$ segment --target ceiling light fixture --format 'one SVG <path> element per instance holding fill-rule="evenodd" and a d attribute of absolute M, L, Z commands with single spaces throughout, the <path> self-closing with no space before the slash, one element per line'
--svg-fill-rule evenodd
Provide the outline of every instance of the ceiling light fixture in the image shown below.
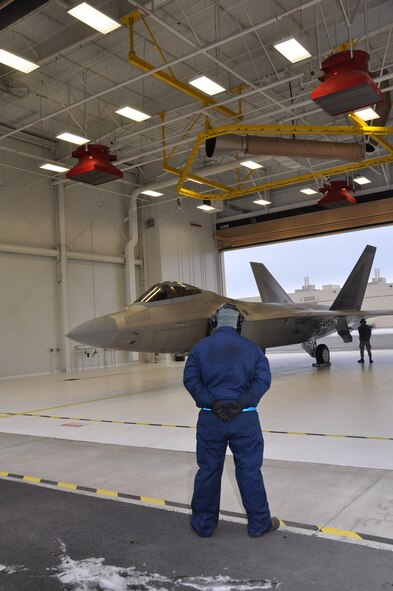
<path fill-rule="evenodd" d="M 10 67 L 18 70 L 24 73 L 28 73 L 40 67 L 38 65 L 25 59 L 20 57 L 5 50 L 0 49 L 0 63 L 1 63 Z"/>
<path fill-rule="evenodd" d="M 202 204 L 198 205 L 197 208 L 207 212 L 211 212 L 215 210 L 215 207 L 211 205 L 211 201 L 209 200 L 203 200 Z"/>
<path fill-rule="evenodd" d="M 302 189 L 299 191 L 305 194 L 308 195 L 318 194 L 316 193 L 318 192 L 310 188 L 304 188 L 306 189 Z"/>
<path fill-rule="evenodd" d="M 270 205 L 271 203 L 270 201 L 263 199 L 257 199 L 259 200 L 254 200 L 253 203 L 260 205 Z"/>
<path fill-rule="evenodd" d="M 295 38 L 291 38 L 286 41 L 274 44 L 274 48 L 278 51 L 287 59 L 292 63 L 296 63 L 312 56 Z"/>
<path fill-rule="evenodd" d="M 116 110 L 116 113 L 135 121 L 140 122 L 150 118 L 151 116 L 137 110 L 127 106 Z"/>
<path fill-rule="evenodd" d="M 247 161 L 240 162 L 240 166 L 241 165 L 252 170 L 258 169 L 263 167 L 262 165 L 251 160 Z"/>
<path fill-rule="evenodd" d="M 41 170 L 42 169 L 60 173 L 65 172 L 69 170 L 69 168 L 62 166 L 50 163 L 46 163 L 40 166 Z"/>
<path fill-rule="evenodd" d="M 377 114 L 375 110 L 370 107 L 354 111 L 355 114 L 365 121 L 369 121 L 375 119 L 380 118 L 380 115 Z"/>
<path fill-rule="evenodd" d="M 91 140 L 71 133 L 65 132 L 56 136 L 56 138 L 71 143 L 79 145 L 82 145 L 87 143 Z"/>
<path fill-rule="evenodd" d="M 200 185 L 204 184 L 204 183 L 195 179 L 189 177 L 188 176 L 186 180 L 192 182 L 197 183 L 195 184 L 200 184 Z"/>
<path fill-rule="evenodd" d="M 67 11 L 70 14 L 79 20 L 103 34 L 106 34 L 122 26 L 117 22 L 96 9 L 85 2 L 82 3 Z"/>
<path fill-rule="evenodd" d="M 212 96 L 225 91 L 225 88 L 219 85 L 205 76 L 201 76 L 193 80 L 189 81 L 189 84 L 197 88 L 208 95 Z"/>
<path fill-rule="evenodd" d="M 163 194 L 159 192 L 152 190 L 146 190 L 141 192 L 142 194 L 150 196 L 155 197 L 163 196 Z"/>
<path fill-rule="evenodd" d="M 364 176 L 359 176 L 355 178 L 353 178 L 353 181 L 360 185 L 362 185 L 366 184 L 371 183 L 371 180 Z"/>

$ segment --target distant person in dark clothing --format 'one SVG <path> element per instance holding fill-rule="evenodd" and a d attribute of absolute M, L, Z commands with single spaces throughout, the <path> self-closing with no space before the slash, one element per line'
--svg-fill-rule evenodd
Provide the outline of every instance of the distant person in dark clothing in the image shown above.
<path fill-rule="evenodd" d="M 199 469 L 195 478 L 192 510 L 191 527 L 201 537 L 210 537 L 218 524 L 222 473 L 228 444 L 234 456 L 236 478 L 248 519 L 248 534 L 253 538 L 276 530 L 281 525 L 278 517 L 271 517 L 261 470 L 264 444 L 256 406 L 271 384 L 271 374 L 268 360 L 258 346 L 239 334 L 244 318 L 234 305 L 228 303 L 221 306 L 211 320 L 212 327 L 216 329 L 213 334 L 199 341 L 193 348 L 188 358 L 184 372 L 184 384 L 200 409 L 197 427 L 197 461 Z"/>
<path fill-rule="evenodd" d="M 362 318 L 359 325 L 358 329 L 359 335 L 359 340 L 360 358 L 357 363 L 364 363 L 364 349 L 366 348 L 369 358 L 370 363 L 373 363 L 371 352 L 371 346 L 370 341 L 372 329 L 366 322 L 366 320 Z"/>

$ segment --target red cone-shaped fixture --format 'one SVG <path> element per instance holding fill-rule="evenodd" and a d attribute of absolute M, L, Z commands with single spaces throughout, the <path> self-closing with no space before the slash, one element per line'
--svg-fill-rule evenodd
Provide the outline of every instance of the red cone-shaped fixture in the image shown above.
<path fill-rule="evenodd" d="M 123 173 L 117 168 L 110 163 L 118 158 L 114 155 L 110 154 L 108 146 L 97 144 L 88 144 L 81 146 L 72 152 L 72 156 L 79 159 L 79 163 L 75 165 L 72 169 L 67 172 L 66 177 L 72 180 L 86 183 L 92 185 L 99 185 L 110 181 L 119 179 L 123 177 Z"/>
<path fill-rule="evenodd" d="M 344 180 L 336 180 L 322 186 L 319 191 L 324 194 L 324 197 L 318 201 L 318 205 L 330 209 L 349 205 L 353 205 L 357 203 L 356 199 L 348 192 L 352 187 Z"/>
<path fill-rule="evenodd" d="M 359 50 L 353 50 L 352 57 L 350 50 L 333 54 L 322 62 L 321 68 L 325 75 L 318 79 L 324 82 L 312 92 L 310 97 L 324 110 L 332 116 L 345 113 L 384 101 L 384 96 L 369 74 L 368 67 L 369 53 Z"/>

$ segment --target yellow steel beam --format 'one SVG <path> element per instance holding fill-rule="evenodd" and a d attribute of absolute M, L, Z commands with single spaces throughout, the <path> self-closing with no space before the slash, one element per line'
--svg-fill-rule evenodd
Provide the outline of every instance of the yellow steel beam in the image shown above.
<path fill-rule="evenodd" d="M 252 125 L 240 124 L 226 125 L 210 129 L 200 133 L 197 138 L 181 173 L 176 189 L 179 194 L 200 199 L 221 199 L 237 197 L 255 191 L 259 191 L 313 179 L 320 177 L 369 167 L 391 161 L 391 156 L 365 160 L 359 163 L 353 163 L 326 170 L 281 181 L 276 181 L 262 185 L 243 189 L 232 190 L 225 194 L 202 194 L 182 188 L 200 145 L 205 139 L 233 133 L 243 134 L 249 132 L 259 134 L 267 133 L 278 134 L 311 134 L 322 133 L 332 135 L 372 135 L 376 137 L 389 135 L 393 135 L 393 128 L 369 126 L 359 118 L 359 123 L 355 120 L 357 116 L 353 116 L 357 126 L 312 126 L 290 125 Z"/>
<path fill-rule="evenodd" d="M 226 116 L 238 120 L 244 119 L 241 114 L 235 112 L 223 105 L 218 105 L 215 100 L 192 86 L 177 79 L 173 74 L 169 74 L 162 71 L 154 71 L 156 67 L 144 60 L 136 56 L 134 44 L 134 25 L 137 20 L 142 19 L 152 39 L 153 43 L 159 52 L 165 63 L 168 63 L 153 34 L 146 22 L 142 13 L 138 11 L 134 11 L 120 19 L 121 23 L 129 28 L 130 42 L 130 48 L 128 60 L 131 64 L 143 71 L 147 72 L 151 72 L 154 77 L 195 99 L 207 106 L 211 106 Z"/>
<path fill-rule="evenodd" d="M 154 71 L 154 66 L 141 58 L 137 57 L 133 52 L 130 52 L 128 58 L 129 63 L 142 70 L 147 72 L 151 71 L 153 76 L 161 81 L 186 94 L 192 98 L 201 102 L 207 106 L 212 106 L 217 110 L 226 116 L 234 119 L 241 120 L 242 116 L 223 105 L 217 105 L 214 100 L 202 92 L 190 85 L 179 80 L 173 76 L 163 71 Z"/>
<path fill-rule="evenodd" d="M 188 174 L 187 178 L 201 183 L 216 189 L 224 191 L 231 191 L 231 189 L 225 185 L 218 183 L 214 181 L 198 175 L 192 174 Z M 180 169 L 171 166 L 166 163 L 163 167 L 163 170 L 180 176 L 182 172 Z M 201 199 L 203 198 L 205 197 L 201 197 Z"/>
<path fill-rule="evenodd" d="M 393 135 L 393 127 L 387 127 L 369 126 L 365 124 L 362 126 L 320 126 L 268 124 L 251 125 L 246 124 L 230 124 L 212 128 L 206 132 L 206 139 L 213 137 L 217 137 L 228 134 L 246 134 L 244 133 L 275 135 L 314 135 L 318 134 L 331 135 L 369 135 L 388 136 Z"/>
<path fill-rule="evenodd" d="M 201 194 L 191 190 L 181 187 L 177 190 L 181 195 L 198 199 L 221 200 L 244 196 L 251 193 L 260 192 L 270 189 L 301 183 L 323 177 L 329 177 L 334 175 L 343 173 L 381 165 L 393 162 L 393 155 L 388 155 L 381 157 L 370 159 L 357 163 L 353 163 L 313 172 L 303 175 L 265 183 L 258 185 L 225 193 Z"/>

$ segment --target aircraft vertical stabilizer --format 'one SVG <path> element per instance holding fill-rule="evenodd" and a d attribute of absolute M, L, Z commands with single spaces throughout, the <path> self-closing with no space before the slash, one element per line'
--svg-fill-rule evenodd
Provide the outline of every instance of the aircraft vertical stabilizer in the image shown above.
<path fill-rule="evenodd" d="M 364 296 L 376 251 L 376 247 L 367 245 L 339 293 L 329 310 L 360 310 L 361 308 Z"/>
<path fill-rule="evenodd" d="M 262 263 L 250 262 L 260 295 L 262 302 L 267 303 L 293 303 L 293 301 L 281 286 Z"/>

